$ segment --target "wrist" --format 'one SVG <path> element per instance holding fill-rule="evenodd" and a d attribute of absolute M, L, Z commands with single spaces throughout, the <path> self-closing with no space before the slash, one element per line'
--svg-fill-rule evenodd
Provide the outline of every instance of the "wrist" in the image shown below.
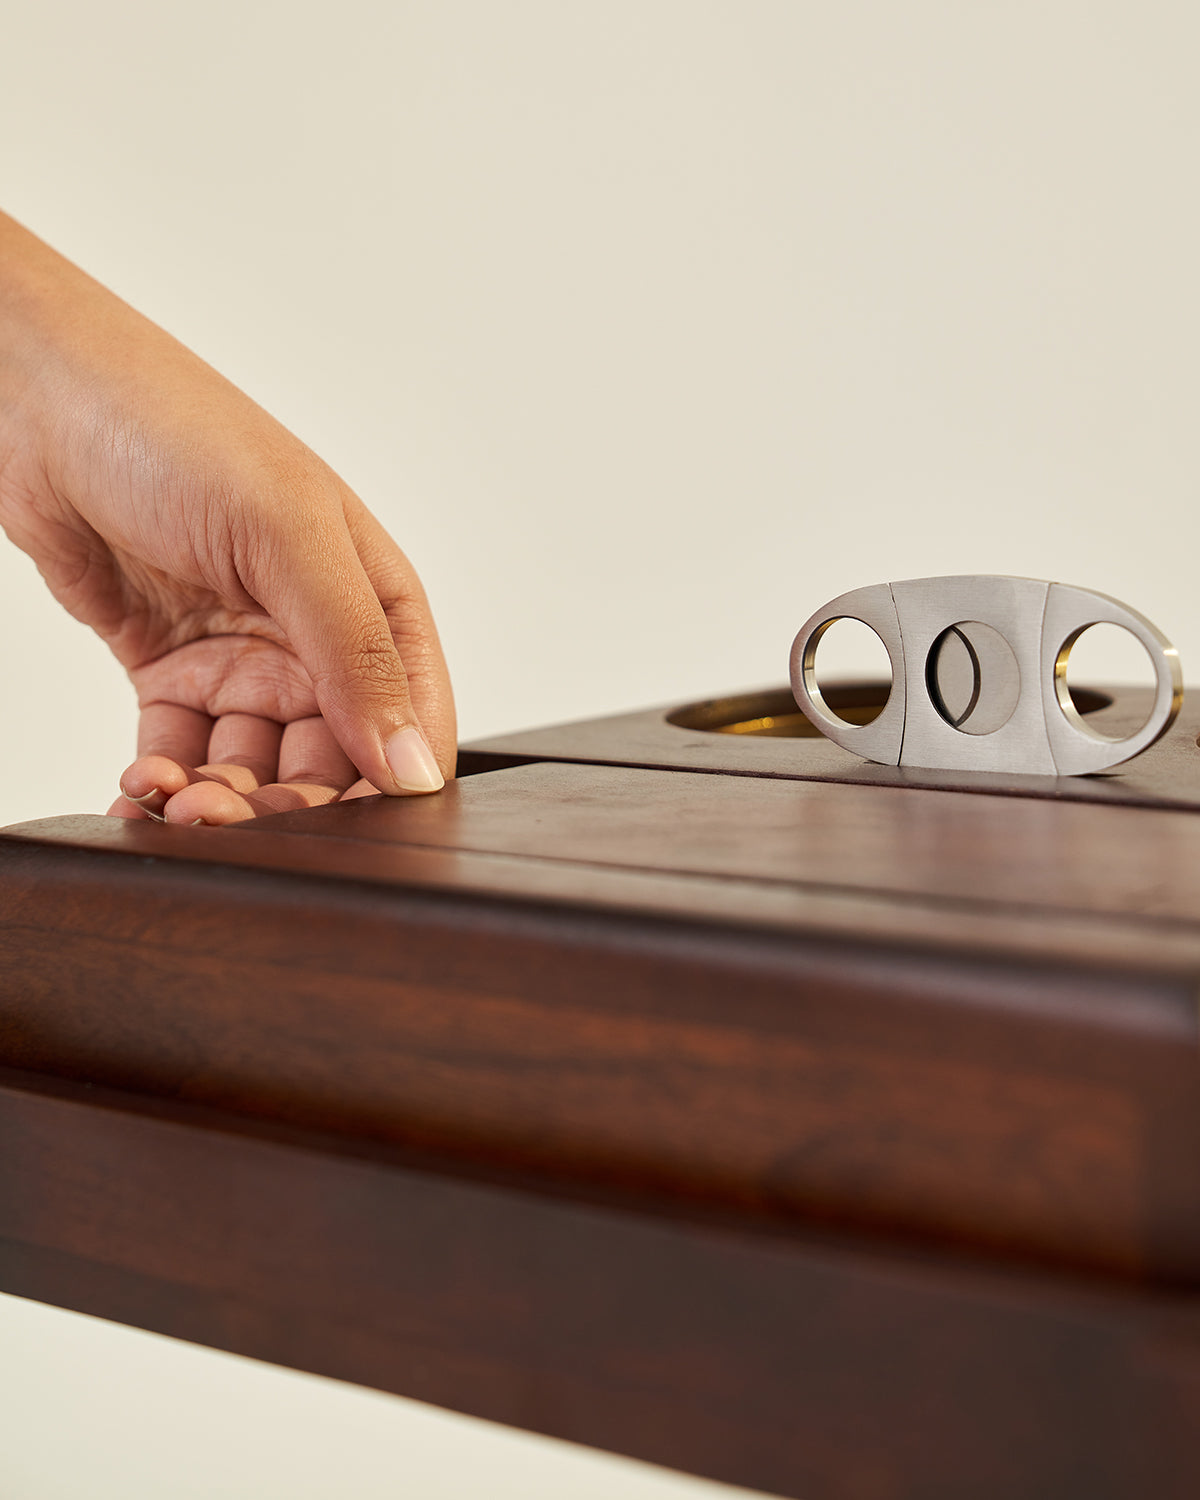
<path fill-rule="evenodd" d="M 100 429 L 100 413 L 93 409 L 105 385 L 101 376 L 106 358 L 111 362 L 114 311 L 128 311 L 111 293 L 7 215 L 0 213 L 0 523 L 8 527 L 13 515 L 70 488 L 74 433 Z"/>
<path fill-rule="evenodd" d="M 7 216 L 0 214 L 0 518 L 26 495 L 43 446 L 46 414 L 45 379 L 57 358 L 52 338 L 54 297 L 50 271 L 57 256 Z"/>

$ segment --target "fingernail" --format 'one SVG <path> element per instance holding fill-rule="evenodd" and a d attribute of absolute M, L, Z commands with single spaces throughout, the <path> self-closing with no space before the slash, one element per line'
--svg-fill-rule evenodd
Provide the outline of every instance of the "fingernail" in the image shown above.
<path fill-rule="evenodd" d="M 166 821 L 162 811 L 168 799 L 165 793 L 159 787 L 154 787 L 148 792 L 140 796 L 134 796 L 127 792 L 122 782 L 121 791 L 126 800 L 138 807 L 151 819 L 161 823 Z"/>
<path fill-rule="evenodd" d="M 148 792 L 139 796 L 135 796 L 127 791 L 122 783 L 120 789 L 123 796 L 129 801 L 140 806 L 157 799 L 166 798 L 163 792 L 159 787 L 154 787 Z"/>
<path fill-rule="evenodd" d="M 404 790 L 415 792 L 435 792 L 444 786 L 444 781 L 430 747 L 419 730 L 414 727 L 407 727 L 394 733 L 385 743 L 385 757 L 398 786 Z"/>

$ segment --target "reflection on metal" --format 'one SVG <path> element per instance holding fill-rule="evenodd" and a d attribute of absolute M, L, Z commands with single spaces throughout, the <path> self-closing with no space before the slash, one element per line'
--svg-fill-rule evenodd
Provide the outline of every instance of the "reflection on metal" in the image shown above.
<path fill-rule="evenodd" d="M 954 728 L 973 735 L 992 734 L 1010 720 L 1020 698 L 1020 679 L 1016 658 L 1002 635 L 985 624 L 971 620 L 951 627 L 935 640 L 927 662 L 926 683 L 932 701 L 946 720 Z"/>
<path fill-rule="evenodd" d="M 666 715 L 667 722 L 687 730 L 763 738 L 792 738 L 823 739 L 823 733 L 797 709 L 791 688 L 777 688 L 701 701 L 676 708 Z M 884 707 L 892 687 L 889 681 L 848 680 L 822 687 L 825 702 L 846 722 L 859 725 L 871 722 Z M 1089 716 L 1111 707 L 1114 701 L 1108 694 L 1076 687 L 1071 690 L 1077 712 Z"/>
<path fill-rule="evenodd" d="M 791 679 L 796 701 L 809 722 L 836 743 L 878 763 L 928 768 L 1064 775 L 1103 771 L 1140 753 L 1167 731 L 1182 703 L 1182 678 L 1177 653 L 1157 628 L 1142 615 L 1108 596 L 1071 586 L 1035 580 L 981 575 L 913 580 L 858 589 L 833 600 L 804 624 L 793 645 Z M 1155 694 L 1149 717 L 1135 733 L 1114 740 L 1083 722 L 1082 693 L 1067 686 L 1066 666 L 1074 642 L 1094 624 L 1120 625 L 1142 643 L 1154 668 Z M 890 693 L 868 722 L 847 713 L 817 681 L 816 656 L 820 639 L 833 624 L 845 618 L 860 620 L 876 632 L 889 654 L 893 677 Z"/>

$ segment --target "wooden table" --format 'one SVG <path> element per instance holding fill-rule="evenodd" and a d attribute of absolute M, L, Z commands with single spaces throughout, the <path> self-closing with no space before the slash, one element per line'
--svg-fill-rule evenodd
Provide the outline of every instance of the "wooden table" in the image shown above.
<path fill-rule="evenodd" d="M 465 777 L 437 798 L 353 803 L 228 829 L 180 829 L 83 816 L 28 825 L 0 834 L 0 1290 L 803 1500 L 1183 1500 L 1200 1488 L 1200 751 L 1192 718 L 1122 775 L 1060 783 L 867 768 L 825 742 L 710 732 L 755 705 L 731 701 L 499 738 L 464 753 Z"/>

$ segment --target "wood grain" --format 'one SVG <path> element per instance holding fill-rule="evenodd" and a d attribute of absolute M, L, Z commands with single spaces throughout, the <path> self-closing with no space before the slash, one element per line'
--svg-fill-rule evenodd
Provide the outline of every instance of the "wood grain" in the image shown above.
<path fill-rule="evenodd" d="M 1178 922 L 1195 929 L 1200 915 L 1200 817 L 1174 810 L 924 791 L 919 797 L 893 787 L 843 785 L 833 793 L 820 783 L 596 766 L 542 764 L 465 780 L 448 799 L 378 799 L 324 808 L 319 823 L 307 813 L 280 814 L 269 821 L 272 831 L 324 832 L 333 837 L 759 882 L 806 886 L 933 901 L 941 908 L 962 903 L 1036 913 L 1084 913 L 1101 918 L 1135 915 L 1139 921 Z"/>
<path fill-rule="evenodd" d="M 188 1110 L 8 1075 L 0 1098 L 0 1284 L 10 1291 L 295 1367 L 307 1369 L 802 1500 L 1126 1500 L 1186 1500 L 1200 1478 L 1196 1302 L 978 1268 L 928 1256 L 889 1257 L 865 1245 L 768 1233 L 643 1202 L 562 1197 L 498 1175 L 483 1181 L 436 1165 Z"/>
<path fill-rule="evenodd" d="M 736 765 L 698 771 L 548 761 L 484 772 L 431 799 L 360 801 L 226 829 L 185 830 L 90 817 L 54 820 L 0 833 L 0 1181 L 0 1288 L 805 1500 L 1137 1500 L 1191 1496 L 1200 1480 L 1200 1014 L 1200 828 L 1184 797 L 977 796 L 850 777 L 823 783 Z M 587 725 L 558 741 L 597 749 Z"/>
<path fill-rule="evenodd" d="M 849 857 L 835 835 L 844 815 L 859 838 L 859 877 L 876 891 L 891 878 L 907 896 L 929 875 L 940 911 L 948 883 L 932 850 L 969 868 L 976 818 L 989 825 L 1001 803 L 863 788 L 824 789 L 553 764 L 472 778 L 441 799 L 343 807 L 274 820 L 274 831 L 210 830 L 233 861 L 246 838 L 274 840 L 275 872 L 78 851 L 12 837 L 0 873 L 6 919 L 0 951 L 1 1061 L 374 1140 L 430 1146 L 567 1180 L 634 1185 L 801 1222 L 843 1225 L 1176 1281 L 1200 1272 L 1200 1195 L 1193 1177 L 1198 1136 L 1196 970 L 1116 967 L 1085 952 L 1071 964 L 1028 953 L 940 949 L 801 929 L 766 933 L 703 908 L 690 919 L 639 910 L 636 888 L 623 905 L 596 906 L 589 884 L 608 852 L 692 871 L 689 886 L 778 886 Z M 465 860 L 500 852 L 518 864 L 553 865 L 558 900 L 315 876 L 322 837 L 367 856 L 381 841 Z M 1107 919 L 1113 896 L 1096 871 L 1100 835 L 1080 836 L 1071 897 Z M 1121 819 L 1126 810 L 1029 804 L 1041 820 Z M 855 808 L 864 797 L 901 821 L 881 832 Z M 1032 883 L 1053 840 L 1049 823 L 1029 866 Z M 1026 837 L 1011 815 L 991 836 Z M 1013 886 L 1014 870 L 998 865 L 992 882 Z M 911 820 L 921 807 L 929 819 L 922 839 Z M 282 871 L 293 851 L 305 863 L 290 877 Z"/>

